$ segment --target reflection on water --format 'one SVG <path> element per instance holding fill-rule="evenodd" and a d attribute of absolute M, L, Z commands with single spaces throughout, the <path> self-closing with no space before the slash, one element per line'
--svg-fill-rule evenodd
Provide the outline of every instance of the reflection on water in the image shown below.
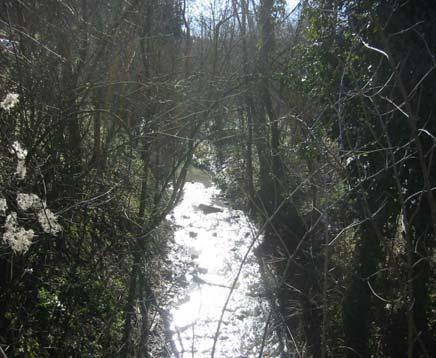
<path fill-rule="evenodd" d="M 254 228 L 241 212 L 227 207 L 219 198 L 220 191 L 214 186 L 207 187 L 200 183 L 186 183 L 183 198 L 168 218 L 175 226 L 175 242 L 172 248 L 171 260 L 181 260 L 180 252 L 184 252 L 184 260 L 192 261 L 190 270 L 185 273 L 189 285 L 184 299 L 176 307 L 170 309 L 173 318 L 172 329 L 175 333 L 174 339 L 181 357 L 210 357 L 218 321 L 231 286 L 244 256 L 253 238 Z M 253 253 L 249 257 L 243 268 L 237 285 L 224 315 L 216 348 L 215 357 L 255 357 L 261 343 L 266 319 L 268 315 L 266 303 L 260 298 L 262 289 L 257 261 Z"/>

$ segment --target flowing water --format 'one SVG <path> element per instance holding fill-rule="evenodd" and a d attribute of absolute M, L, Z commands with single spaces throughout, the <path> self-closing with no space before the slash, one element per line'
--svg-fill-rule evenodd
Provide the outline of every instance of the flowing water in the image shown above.
<path fill-rule="evenodd" d="M 188 265 L 178 265 L 185 268 L 183 273 L 188 285 L 175 307 L 171 308 L 173 337 L 179 353 L 180 357 L 210 357 L 218 323 L 231 287 L 246 253 L 256 234 L 256 230 L 242 212 L 231 208 L 222 201 L 219 189 L 209 183 L 188 182 L 185 186 L 182 200 L 168 218 L 176 229 L 170 257 L 173 262 L 186 261 Z M 218 338 L 216 342 L 215 357 L 235 358 L 240 357 L 258 357 L 268 313 L 268 305 L 262 297 L 262 285 L 260 281 L 259 266 L 252 249 L 244 265 L 223 317 Z M 269 351 L 267 346 L 264 352 Z"/>

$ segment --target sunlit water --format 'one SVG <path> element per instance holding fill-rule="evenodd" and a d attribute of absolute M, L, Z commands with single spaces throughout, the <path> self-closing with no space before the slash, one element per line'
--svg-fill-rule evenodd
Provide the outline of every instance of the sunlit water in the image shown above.
<path fill-rule="evenodd" d="M 173 260 L 181 260 L 180 252 L 184 253 L 185 259 L 192 260 L 191 269 L 186 271 L 186 278 L 189 284 L 184 300 L 170 309 L 173 319 L 171 328 L 174 333 L 173 337 L 181 357 L 210 357 L 218 322 L 226 299 L 243 258 L 255 235 L 255 229 L 241 211 L 231 209 L 220 200 L 220 191 L 214 186 L 206 186 L 200 183 L 186 183 L 182 200 L 168 218 L 175 226 L 175 236 L 171 254 Z M 235 358 L 240 357 L 256 357 L 261 344 L 268 308 L 267 303 L 261 297 L 262 288 L 258 264 L 255 255 L 251 252 L 244 266 L 224 316 L 216 346 L 215 357 Z M 201 204 L 214 206 L 222 211 L 207 214 L 199 208 Z"/>

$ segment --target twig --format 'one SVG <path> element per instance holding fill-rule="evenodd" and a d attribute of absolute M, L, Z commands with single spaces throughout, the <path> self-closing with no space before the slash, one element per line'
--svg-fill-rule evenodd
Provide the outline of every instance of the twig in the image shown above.
<path fill-rule="evenodd" d="M 2 347 L 0 345 L 0 352 L 3 358 L 8 358 Z"/>
<path fill-rule="evenodd" d="M 259 353 L 259 358 L 262 358 L 263 356 L 263 352 L 265 344 L 268 331 L 268 329 L 272 314 L 272 309 L 270 309 L 268 315 L 265 325 L 264 332 L 262 337 L 262 341 Z"/>

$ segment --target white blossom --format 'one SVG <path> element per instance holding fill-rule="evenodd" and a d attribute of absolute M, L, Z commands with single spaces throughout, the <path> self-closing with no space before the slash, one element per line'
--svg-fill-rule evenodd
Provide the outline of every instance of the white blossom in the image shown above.
<path fill-rule="evenodd" d="M 353 156 L 349 157 L 346 159 L 346 166 L 349 166 L 355 159 L 355 157 L 351 157 Z"/>
<path fill-rule="evenodd" d="M 18 159 L 23 160 L 27 157 L 28 151 L 24 148 L 21 145 L 18 141 L 15 141 L 12 145 L 13 150 L 12 153 L 15 153 Z"/>
<path fill-rule="evenodd" d="M 14 107 L 15 107 L 19 100 L 19 95 L 15 93 L 9 93 L 5 98 L 0 104 L 0 105 L 4 110 L 8 111 Z"/>
<path fill-rule="evenodd" d="M 32 193 L 28 194 L 24 193 L 17 193 L 17 204 L 21 210 L 26 211 L 32 208 L 37 214 L 38 222 L 39 222 L 44 232 L 55 235 L 59 233 L 62 229 L 57 220 L 57 216 L 49 209 L 47 207 L 46 202 L 41 200 L 38 195 Z"/>
<path fill-rule="evenodd" d="M 7 203 L 5 198 L 1 198 L 0 196 L 0 215 L 5 215 L 6 213 L 7 207 Z"/>
<path fill-rule="evenodd" d="M 18 193 L 17 196 L 17 203 L 20 208 L 25 211 L 32 208 L 35 209 L 40 209 L 44 206 L 41 200 L 37 195 L 32 193 L 30 194 L 22 193 Z"/>
<path fill-rule="evenodd" d="M 18 160 L 17 166 L 15 174 L 17 175 L 19 179 L 23 180 L 25 177 L 27 172 L 27 168 L 25 166 L 25 161 L 23 160 Z"/>
<path fill-rule="evenodd" d="M 62 228 L 57 221 L 57 217 L 50 209 L 46 208 L 45 208 L 41 210 L 40 210 L 37 215 L 38 216 L 38 220 L 42 228 L 46 233 L 55 235 L 59 233 L 62 229 Z"/>
<path fill-rule="evenodd" d="M 34 232 L 32 229 L 26 230 L 22 227 L 18 225 L 17 214 L 16 212 L 12 212 L 8 215 L 4 226 L 5 230 L 3 237 L 4 242 L 8 244 L 15 253 L 25 253 L 29 248 L 32 242 L 34 236 Z"/>
<path fill-rule="evenodd" d="M 15 174 L 22 180 L 25 178 L 27 170 L 25 166 L 25 160 L 27 156 L 28 152 L 26 149 L 24 149 L 18 141 L 15 141 L 12 146 L 12 149 L 14 149 L 10 151 L 16 155 L 18 160 Z"/>

